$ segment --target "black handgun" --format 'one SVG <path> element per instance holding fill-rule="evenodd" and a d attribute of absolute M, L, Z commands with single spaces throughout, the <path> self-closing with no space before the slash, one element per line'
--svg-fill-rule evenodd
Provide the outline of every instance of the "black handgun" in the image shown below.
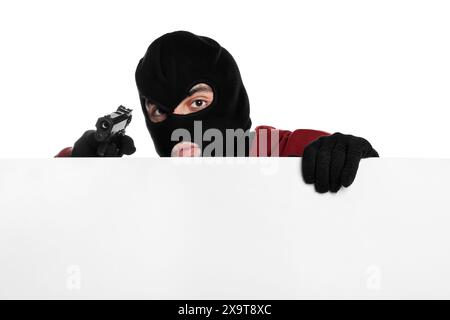
<path fill-rule="evenodd" d="M 103 157 L 106 151 L 108 144 L 113 142 L 119 136 L 125 134 L 125 130 L 127 126 L 128 126 L 132 119 L 132 110 L 120 105 L 116 111 L 97 120 L 96 127 L 95 139 L 101 143 L 98 148 L 97 153 L 99 156 Z"/>

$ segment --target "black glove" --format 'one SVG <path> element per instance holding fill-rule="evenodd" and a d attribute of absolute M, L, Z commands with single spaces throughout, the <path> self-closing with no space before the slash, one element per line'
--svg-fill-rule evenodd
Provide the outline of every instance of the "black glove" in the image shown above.
<path fill-rule="evenodd" d="M 124 155 L 124 154 L 129 155 L 133 154 L 136 150 L 133 139 L 129 136 L 123 135 L 117 137 L 113 140 L 109 141 L 107 145 L 103 145 L 102 146 L 103 142 L 98 142 L 95 138 L 95 130 L 89 130 L 84 133 L 81 138 L 76 141 L 73 147 L 71 157 L 101 157 L 98 153 L 99 148 L 103 148 L 102 153 L 104 152 L 104 157 L 120 157 Z"/>
<path fill-rule="evenodd" d="M 330 136 L 321 137 L 307 145 L 303 153 L 302 166 L 302 172 L 305 182 L 309 184 L 315 184 L 316 191 L 320 193 L 330 192 L 337 192 L 342 186 L 347 187 L 353 183 L 358 169 L 359 163 L 362 158 L 379 157 L 377 151 L 373 149 L 370 143 L 365 139 L 351 135 L 347 135 L 340 133 L 336 133 Z"/>

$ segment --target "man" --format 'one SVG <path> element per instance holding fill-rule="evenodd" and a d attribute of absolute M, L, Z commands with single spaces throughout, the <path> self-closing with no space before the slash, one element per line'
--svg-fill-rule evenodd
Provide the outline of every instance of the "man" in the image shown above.
<path fill-rule="evenodd" d="M 252 122 L 249 113 L 249 100 L 237 64 L 229 52 L 212 39 L 183 31 L 178 31 L 163 35 L 152 43 L 144 56 L 139 62 L 135 75 L 139 96 L 147 127 L 158 154 L 163 157 L 176 156 L 293 156 L 302 157 L 302 173 L 306 183 L 314 184 L 317 192 L 337 192 L 342 186 L 347 187 L 353 183 L 361 158 L 379 156 L 367 140 L 359 137 L 337 133 L 331 135 L 323 131 L 302 129 L 293 131 L 279 130 L 269 126 L 257 126 L 254 131 L 250 131 Z M 86 132 L 75 144 L 73 148 L 66 148 L 56 156 L 88 157 L 95 156 L 98 145 L 92 130 Z M 110 145 L 105 155 L 114 156 L 131 155 L 135 150 L 133 139 L 124 135 L 120 140 Z"/>

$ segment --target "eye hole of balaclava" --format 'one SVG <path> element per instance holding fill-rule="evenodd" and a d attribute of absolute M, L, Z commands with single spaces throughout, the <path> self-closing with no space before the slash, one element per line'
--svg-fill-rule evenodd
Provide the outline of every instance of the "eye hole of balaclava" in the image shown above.
<path fill-rule="evenodd" d="M 196 113 L 209 107 L 213 103 L 214 97 L 214 93 L 212 87 L 205 83 L 200 83 L 193 86 L 189 91 L 187 95 L 174 109 L 172 113 L 176 115 L 187 115 L 191 114 Z M 168 112 L 146 99 L 145 104 L 148 116 L 151 122 L 156 123 L 162 122 L 167 119 Z"/>

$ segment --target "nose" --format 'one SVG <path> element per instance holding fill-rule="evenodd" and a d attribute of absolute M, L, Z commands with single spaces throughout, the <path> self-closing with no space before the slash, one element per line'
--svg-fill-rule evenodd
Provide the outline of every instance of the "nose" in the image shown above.
<path fill-rule="evenodd" d="M 200 147 L 196 144 L 192 142 L 188 142 L 184 141 L 176 144 L 172 149 L 171 153 L 171 157 L 200 157 L 201 155 L 201 151 Z"/>

